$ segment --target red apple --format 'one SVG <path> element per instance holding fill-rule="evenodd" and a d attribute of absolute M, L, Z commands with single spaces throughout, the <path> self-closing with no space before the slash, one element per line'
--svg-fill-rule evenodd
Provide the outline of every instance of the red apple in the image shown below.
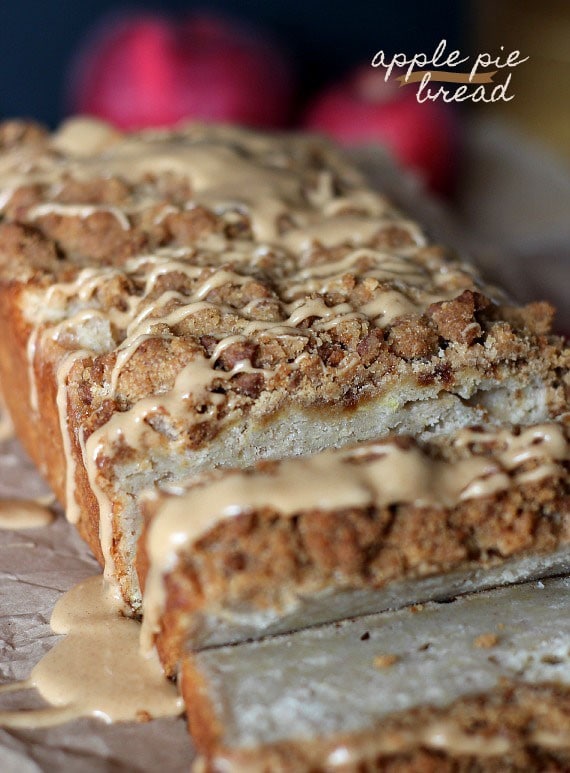
<path fill-rule="evenodd" d="M 452 106 L 439 101 L 420 103 L 416 100 L 417 83 L 400 87 L 396 77 L 402 73 L 393 72 L 388 82 L 384 81 L 384 71 L 363 66 L 316 97 L 308 109 L 304 123 L 305 127 L 329 135 L 347 146 L 379 142 L 387 146 L 401 163 L 415 170 L 432 190 L 442 193 L 448 193 L 453 185 L 459 133 L 457 116 Z"/>
<path fill-rule="evenodd" d="M 72 112 L 93 115 L 110 121 L 123 129 L 170 125 L 186 118 L 240 123 L 253 126 L 277 126 L 287 122 L 290 113 L 293 94 L 292 68 L 287 57 L 265 31 L 225 17 L 203 12 L 177 20 L 161 15 L 147 13 L 107 18 L 85 43 L 72 64 L 69 105 Z"/>

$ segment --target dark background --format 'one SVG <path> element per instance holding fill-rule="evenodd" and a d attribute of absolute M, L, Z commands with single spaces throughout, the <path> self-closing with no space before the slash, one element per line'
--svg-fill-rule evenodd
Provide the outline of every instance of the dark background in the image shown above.
<path fill-rule="evenodd" d="M 109 0 L 0 0 L 0 117 L 23 116 L 38 119 L 54 126 L 65 114 L 65 81 L 72 55 L 87 33 L 105 14 L 142 9 L 176 14 L 194 8 L 225 12 L 269 26 L 292 51 L 298 65 L 302 90 L 307 94 L 342 73 L 353 64 L 370 61 L 376 51 L 416 53 L 432 51 L 442 38 L 446 38 L 451 47 L 467 49 L 469 38 L 467 3 L 456 0 L 389 0 L 331 0 L 323 2 L 308 0 L 218 0 L 198 3 L 184 0 L 126 3 Z"/>

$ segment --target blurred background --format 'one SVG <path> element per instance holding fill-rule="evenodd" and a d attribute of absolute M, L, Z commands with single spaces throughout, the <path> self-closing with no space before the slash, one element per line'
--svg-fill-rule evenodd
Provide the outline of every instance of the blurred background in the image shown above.
<path fill-rule="evenodd" d="M 129 0 L 18 0 L 0 3 L 0 36 L 2 63 L 0 74 L 0 110 L 7 115 L 29 115 L 53 125 L 59 121 L 67 108 L 65 90 L 71 59 L 100 22 L 125 14 L 164 13 L 176 24 L 184 15 L 194 9 L 223 13 L 264 27 L 288 48 L 296 66 L 303 97 L 336 78 L 354 65 L 369 61 L 380 47 L 392 52 L 427 50 L 444 37 L 457 47 L 465 42 L 467 5 L 455 0 L 410 0 L 405 5 L 395 1 L 343 0 L 230 0 Z"/>
<path fill-rule="evenodd" d="M 95 114 L 126 128 L 172 124 L 185 116 L 230 121 L 271 128 L 306 128 L 326 133 L 348 146 L 377 145 L 412 172 L 408 188 L 426 188 L 446 205 L 441 214 L 464 236 L 462 247 L 476 253 L 486 270 L 523 300 L 538 295 L 554 300 L 562 310 L 558 325 L 570 332 L 569 290 L 570 234 L 570 1 L 558 0 L 406 0 L 363 0 L 318 2 L 314 0 L 131 0 L 19 0 L 0 3 L 0 115 L 32 117 L 53 127 L 71 112 Z M 393 77 L 386 85 L 382 72 L 369 66 L 376 51 L 431 54 L 441 39 L 464 55 L 517 50 L 530 59 L 512 71 L 511 101 L 494 104 L 445 105 L 442 99 L 418 105 L 413 85 L 398 89 Z"/>

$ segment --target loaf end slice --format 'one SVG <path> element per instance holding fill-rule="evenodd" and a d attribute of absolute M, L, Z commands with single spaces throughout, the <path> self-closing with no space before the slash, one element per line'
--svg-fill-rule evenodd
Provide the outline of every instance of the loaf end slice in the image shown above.
<path fill-rule="evenodd" d="M 500 589 L 438 604 L 432 603 L 252 643 L 189 654 L 184 661 L 181 684 L 187 707 L 189 726 L 202 758 L 196 769 L 206 771 L 358 771 L 362 770 L 435 771 L 445 770 L 512 771 L 566 770 L 570 764 L 570 666 L 568 647 L 567 578 Z"/>

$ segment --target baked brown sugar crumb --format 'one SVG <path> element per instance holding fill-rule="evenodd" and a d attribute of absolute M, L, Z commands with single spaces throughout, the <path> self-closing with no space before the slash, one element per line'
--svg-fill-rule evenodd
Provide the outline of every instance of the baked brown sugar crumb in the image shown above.
<path fill-rule="evenodd" d="M 397 663 L 401 659 L 397 654 L 389 653 L 381 654 L 375 656 L 373 660 L 373 664 L 374 668 L 379 669 L 384 669 L 389 668 Z"/>
<path fill-rule="evenodd" d="M 474 647 L 477 648 L 487 649 L 495 647 L 499 641 L 499 636 L 495 633 L 490 632 L 486 632 L 481 634 L 474 639 L 473 644 Z"/>
<path fill-rule="evenodd" d="M 264 605 L 263 599 L 280 592 L 282 576 L 295 577 L 299 585 L 331 582 L 335 576 L 341 584 L 381 586 L 390 580 L 407 575 L 421 576 L 471 560 L 492 563 L 494 556 L 508 557 L 528 549 L 549 550 L 569 538 L 567 483 L 561 480 L 509 491 L 486 500 L 463 502 L 450 513 L 442 509 L 406 505 L 369 511 L 349 510 L 329 512 L 315 511 L 300 514 L 296 519 L 283 519 L 269 511 L 240 516 L 216 526 L 192 548 L 192 554 L 182 559 L 182 567 L 188 560 L 193 576 L 200 579 L 202 591 L 219 599 L 247 596 L 251 603 Z M 540 487 L 546 493 L 536 498 Z"/>

